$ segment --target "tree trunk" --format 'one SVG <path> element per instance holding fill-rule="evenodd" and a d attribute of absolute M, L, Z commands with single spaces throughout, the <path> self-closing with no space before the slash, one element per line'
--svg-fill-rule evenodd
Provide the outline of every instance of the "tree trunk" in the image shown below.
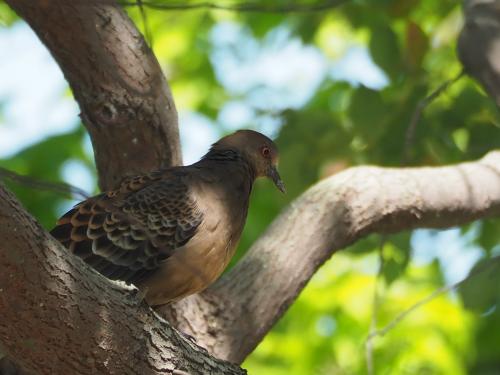
<path fill-rule="evenodd" d="M 238 366 L 211 357 L 206 351 L 182 337 L 144 303 L 135 289 L 127 288 L 106 279 L 91 269 L 82 261 L 74 257 L 46 232 L 19 204 L 13 196 L 0 185 L 0 276 L 0 309 L 2 317 L 0 324 L 0 341 L 3 351 L 23 369 L 34 374 L 60 375 L 75 374 L 200 374 L 245 374 Z"/>
<path fill-rule="evenodd" d="M 388 233 L 421 227 L 441 228 L 465 223 L 483 217 L 500 214 L 500 150 L 476 162 L 433 168 L 389 168 L 361 167 L 353 168 L 318 183 L 300 197 L 276 220 L 236 267 L 205 293 L 181 301 L 168 310 L 169 317 L 181 330 L 193 336 L 215 356 L 241 363 L 294 300 L 320 265 L 336 251 L 371 233 Z M 5 323 L 0 325 L 0 339 L 7 353 L 25 368 L 42 373 L 76 373 L 154 373 L 163 369 L 188 369 L 193 373 L 203 373 L 209 365 L 218 366 L 220 373 L 238 373 L 236 368 L 216 360 L 183 340 L 163 321 L 128 291 L 103 278 L 64 250 L 26 214 L 11 195 L 0 190 L 0 237 L 4 245 L 0 249 L 0 309 Z"/>
<path fill-rule="evenodd" d="M 441 168 L 394 169 L 370 167 L 353 168 L 323 181 L 307 191 L 279 216 L 238 265 L 207 291 L 160 310 L 175 326 L 197 338 L 199 344 L 217 357 L 241 363 L 295 299 L 319 266 L 336 251 L 371 233 L 393 232 L 420 227 L 448 227 L 500 213 L 500 152 L 493 152 L 480 161 Z M 237 367 L 216 359 L 180 337 L 172 328 L 129 292 L 93 272 L 81 261 L 70 256 L 20 208 L 12 196 L 0 189 L 0 307 L 2 314 L 0 325 L 1 348 L 25 369 L 44 374 L 127 373 L 243 373 Z M 6 0 L 31 25 L 59 63 L 81 108 L 83 121 L 92 137 L 101 189 L 112 188 L 123 176 L 180 163 L 177 118 L 172 98 L 157 62 L 132 23 L 117 5 L 73 0 Z"/>
<path fill-rule="evenodd" d="M 81 117 L 91 137 L 101 190 L 113 189 L 126 175 L 137 175 L 161 167 L 181 164 L 181 158 L 176 109 L 168 86 L 156 59 L 141 35 L 123 10 L 113 2 L 62 0 L 7 0 L 8 4 L 27 21 L 50 51 L 61 68 L 81 109 Z"/>

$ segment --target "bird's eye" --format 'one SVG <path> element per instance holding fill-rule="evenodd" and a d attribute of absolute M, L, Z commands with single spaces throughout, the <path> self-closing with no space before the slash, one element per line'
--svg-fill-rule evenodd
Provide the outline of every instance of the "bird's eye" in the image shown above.
<path fill-rule="evenodd" d="M 265 157 L 269 157 L 270 153 L 270 149 L 267 147 L 263 147 L 261 151 L 262 155 Z"/>

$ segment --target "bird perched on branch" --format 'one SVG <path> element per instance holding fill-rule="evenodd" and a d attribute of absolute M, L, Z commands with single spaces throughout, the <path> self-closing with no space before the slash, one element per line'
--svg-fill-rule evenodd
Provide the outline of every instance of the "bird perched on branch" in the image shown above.
<path fill-rule="evenodd" d="M 270 139 L 255 131 L 241 130 L 217 141 L 201 160 L 189 166 L 167 168 L 149 174 L 125 179 L 117 190 L 106 192 L 81 202 L 59 219 L 51 234 L 72 252 L 106 277 L 137 285 L 150 305 L 160 305 L 174 301 L 203 290 L 216 280 L 227 266 L 234 253 L 245 223 L 252 186 L 256 178 L 267 176 L 283 193 L 285 189 L 277 170 L 278 154 L 276 146 Z"/>

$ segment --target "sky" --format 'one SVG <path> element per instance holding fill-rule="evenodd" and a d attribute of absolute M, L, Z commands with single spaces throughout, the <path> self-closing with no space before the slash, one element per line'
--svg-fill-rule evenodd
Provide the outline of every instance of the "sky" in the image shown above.
<path fill-rule="evenodd" d="M 384 74 L 372 61 L 366 49 L 359 45 L 351 45 L 342 57 L 334 61 L 327 59 L 316 47 L 303 45 L 298 39 L 291 39 L 286 29 L 278 28 L 267 36 L 263 43 L 258 42 L 241 26 L 230 23 L 222 23 L 215 27 L 210 36 L 211 41 L 216 47 L 210 59 L 216 68 L 216 76 L 228 92 L 241 99 L 228 101 L 221 109 L 217 120 L 219 127 L 214 126 L 213 120 L 178 107 L 181 139 L 185 165 L 195 162 L 220 135 L 221 128 L 227 131 L 250 126 L 272 137 L 276 135 L 281 124 L 272 114 L 285 108 L 299 108 L 306 103 L 326 76 L 356 85 L 362 84 L 373 89 L 380 89 L 388 83 Z M 47 137 L 73 130 L 80 124 L 78 116 L 79 111 L 60 70 L 51 56 L 28 26 L 21 21 L 9 28 L 0 28 L 0 105 L 2 109 L 0 120 L 0 158 L 10 156 L 22 149 Z M 467 238 L 461 235 L 457 228 L 445 231 L 417 230 L 412 237 L 414 260 L 419 264 L 426 264 L 437 258 L 443 266 L 447 281 L 452 284 L 465 277 L 474 263 L 481 256 L 481 250 L 467 245 Z M 77 160 L 67 162 L 62 171 L 64 180 L 91 192 L 95 183 L 92 171 Z M 92 153 L 90 142 L 86 139 L 86 152 Z M 263 113 L 256 122 L 256 109 Z"/>
<path fill-rule="evenodd" d="M 45 48 L 27 25 L 23 23 L 18 23 L 10 28 L 0 28 L 0 101 L 3 105 L 0 133 L 0 157 L 8 156 L 31 144 L 35 143 L 48 136 L 69 131 L 78 125 L 78 107 L 74 100 L 67 93 L 68 87 L 59 68 Z"/>

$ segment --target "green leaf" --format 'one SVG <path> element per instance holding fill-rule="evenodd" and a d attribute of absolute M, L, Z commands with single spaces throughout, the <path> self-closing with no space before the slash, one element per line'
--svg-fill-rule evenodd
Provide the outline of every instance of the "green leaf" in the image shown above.
<path fill-rule="evenodd" d="M 375 251 L 380 245 L 380 236 L 374 234 L 360 240 L 356 241 L 353 245 L 349 246 L 348 251 L 353 254 L 358 255 L 364 255 L 371 252 Z"/>
<path fill-rule="evenodd" d="M 363 137 L 363 141 L 372 143 L 375 142 L 383 131 L 385 123 L 384 122 L 388 111 L 382 98 L 380 92 L 363 87 L 359 87 L 353 94 L 348 111 L 349 116 L 353 123 L 357 132 L 359 132 Z"/>
<path fill-rule="evenodd" d="M 500 245 L 500 220 L 496 219 L 488 219 L 483 221 L 481 224 L 481 228 L 480 233 L 477 240 L 479 245 L 488 252 L 489 252 L 496 246 Z"/>
<path fill-rule="evenodd" d="M 60 175 L 60 169 L 65 162 L 70 159 L 75 159 L 80 160 L 89 166 L 91 163 L 83 152 L 82 141 L 85 134 L 83 128 L 80 127 L 72 132 L 51 137 L 31 146 L 27 147 L 8 159 L 0 160 L 0 165 L 3 167 L 29 177 L 50 182 L 57 182 L 61 180 Z M 7 185 L 28 210 L 32 214 L 47 228 L 51 228 L 54 224 L 58 214 L 58 210 L 61 204 L 69 202 L 67 197 L 55 192 L 47 191 L 42 191 L 17 183 L 9 183 Z"/>
<path fill-rule="evenodd" d="M 382 273 L 387 285 L 392 284 L 397 279 L 403 275 L 409 262 L 410 246 L 410 232 L 403 232 L 398 234 L 392 235 L 388 238 L 383 250 L 384 263 L 383 264 Z"/>
<path fill-rule="evenodd" d="M 369 45 L 371 55 L 375 63 L 386 72 L 393 81 L 401 72 L 401 54 L 397 36 L 390 26 L 385 25 L 383 26 L 378 26 L 372 30 Z"/>
<path fill-rule="evenodd" d="M 391 0 L 388 7 L 388 11 L 391 16 L 395 18 L 402 17 L 407 17 L 412 10 L 422 1 L 418 0 L 403 0 L 405 1 L 397 0 Z"/>
<path fill-rule="evenodd" d="M 469 275 L 473 274 L 467 281 L 460 286 L 459 290 L 466 308 L 480 312 L 485 312 L 494 307 L 497 306 L 500 301 L 500 267 L 497 260 L 497 263 L 493 265 L 488 263 L 493 261 L 490 259 L 482 259 L 472 269 Z"/>
<path fill-rule="evenodd" d="M 15 21 L 19 20 L 18 16 L 16 14 L 6 3 L 2 2 L 0 2 L 0 27 L 7 27 L 12 25 Z"/>

